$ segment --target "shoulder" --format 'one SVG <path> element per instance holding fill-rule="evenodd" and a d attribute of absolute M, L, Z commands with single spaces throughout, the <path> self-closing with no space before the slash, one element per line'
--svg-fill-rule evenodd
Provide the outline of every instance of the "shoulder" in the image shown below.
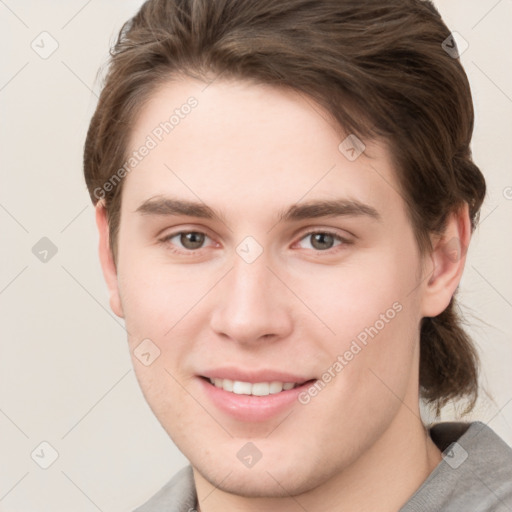
<path fill-rule="evenodd" d="M 161 489 L 148 501 L 136 509 L 134 512 L 195 512 L 196 502 L 196 494 L 192 469 L 190 465 L 181 470 Z"/>
<path fill-rule="evenodd" d="M 431 437 L 443 453 L 443 459 L 424 483 L 401 510 L 401 512 L 432 511 L 452 511 L 469 510 L 481 512 L 512 510 L 512 449 L 491 429 L 480 421 L 469 424 L 459 423 L 442 423 L 431 427 Z"/>

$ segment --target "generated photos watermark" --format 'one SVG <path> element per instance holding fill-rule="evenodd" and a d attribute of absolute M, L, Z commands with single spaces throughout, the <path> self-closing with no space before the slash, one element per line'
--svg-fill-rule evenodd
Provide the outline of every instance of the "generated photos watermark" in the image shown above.
<path fill-rule="evenodd" d="M 370 340 L 374 339 L 403 309 L 402 303 L 396 301 L 385 312 L 380 314 L 378 319 L 372 325 L 361 330 L 352 341 L 348 349 L 342 354 L 338 355 L 336 359 L 323 373 L 320 379 L 298 395 L 298 400 L 302 405 L 306 405 L 326 387 L 328 383 L 332 381 L 368 344 Z"/>
<path fill-rule="evenodd" d="M 97 200 L 101 200 L 119 184 L 122 179 L 134 169 L 169 134 L 186 118 L 199 103 L 195 97 L 191 96 L 180 107 L 175 109 L 168 119 L 161 122 L 146 137 L 144 143 L 131 154 L 122 165 L 102 186 L 94 189 L 93 193 Z"/>

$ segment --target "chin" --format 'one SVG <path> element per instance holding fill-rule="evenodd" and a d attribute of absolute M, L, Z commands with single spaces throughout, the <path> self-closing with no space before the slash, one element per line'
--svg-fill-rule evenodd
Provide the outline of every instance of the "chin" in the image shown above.
<path fill-rule="evenodd" d="M 228 493 L 249 498 L 281 498 L 300 495 L 314 489 L 329 479 L 339 468 L 327 464 L 325 458 L 319 457 L 308 459 L 299 453 L 292 446 L 286 447 L 280 443 L 271 454 L 268 447 L 261 446 L 263 454 L 262 458 L 251 467 L 244 466 L 235 456 L 227 458 L 226 453 L 233 453 L 233 449 L 215 450 L 209 452 L 208 457 L 204 457 L 204 451 L 195 454 L 189 459 L 195 471 L 213 486 Z M 236 439 L 237 445 L 242 444 L 241 439 Z"/>
<path fill-rule="evenodd" d="M 297 467 L 288 463 L 286 468 L 278 468 L 274 467 L 272 471 L 262 467 L 258 472 L 255 468 L 231 468 L 224 472 L 207 468 L 195 468 L 211 485 L 227 493 L 248 498 L 282 498 L 300 495 L 313 489 L 322 482 L 318 480 L 318 475 L 310 476 L 296 474 Z"/>

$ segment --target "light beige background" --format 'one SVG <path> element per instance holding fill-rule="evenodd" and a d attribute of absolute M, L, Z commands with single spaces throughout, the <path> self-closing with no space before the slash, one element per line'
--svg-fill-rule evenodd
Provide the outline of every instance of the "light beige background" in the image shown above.
<path fill-rule="evenodd" d="M 0 302 L 1 320 L 0 389 L 0 511 L 77 512 L 130 511 L 160 488 L 186 461 L 169 440 L 144 401 L 132 371 L 122 322 L 111 314 L 97 256 L 97 241 L 93 213 L 81 172 L 82 146 L 100 87 L 95 78 L 122 23 L 136 11 L 141 0 L 74 0 L 70 1 L 0 0 L 0 31 L 3 51 L 0 75 L 1 135 L 1 174 L 0 203 L 1 246 Z M 512 0 L 437 0 L 437 4 L 449 27 L 462 35 L 469 45 L 462 57 L 474 94 L 476 113 L 474 157 L 487 177 L 489 193 L 483 209 L 481 226 L 474 237 L 460 296 L 483 360 L 482 382 L 493 398 L 483 397 L 473 415 L 495 429 L 508 443 L 512 444 L 512 391 L 510 371 L 512 360 L 512 175 L 511 171 L 512 111 Z M 31 251 L 41 237 L 48 237 L 59 251 L 44 264 Z M 50 50 L 51 38 L 39 34 L 46 30 L 58 44 L 57 50 L 45 60 L 30 47 L 33 40 L 41 52 Z M 39 444 L 45 440 L 59 453 L 56 461 L 46 470 L 38 465 L 50 461 L 51 450 Z"/>

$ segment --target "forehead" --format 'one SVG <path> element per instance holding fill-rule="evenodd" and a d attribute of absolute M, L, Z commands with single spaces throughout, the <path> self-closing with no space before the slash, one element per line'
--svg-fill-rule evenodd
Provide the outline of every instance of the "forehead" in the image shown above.
<path fill-rule="evenodd" d="M 166 83 L 153 93 L 134 122 L 127 156 L 132 164 L 124 185 L 123 202 L 132 212 L 142 201 L 157 195 L 172 195 L 203 202 L 228 213 L 243 210 L 249 213 L 281 209 L 284 203 L 291 204 L 312 199 L 328 199 L 342 195 L 348 199 L 373 203 L 376 209 L 386 209 L 392 206 L 404 207 L 387 146 L 383 142 L 358 140 L 343 131 L 328 113 L 311 99 L 295 91 L 241 81 L 216 79 L 210 84 L 187 78 Z M 362 142 L 366 147 L 358 157 Z"/>

